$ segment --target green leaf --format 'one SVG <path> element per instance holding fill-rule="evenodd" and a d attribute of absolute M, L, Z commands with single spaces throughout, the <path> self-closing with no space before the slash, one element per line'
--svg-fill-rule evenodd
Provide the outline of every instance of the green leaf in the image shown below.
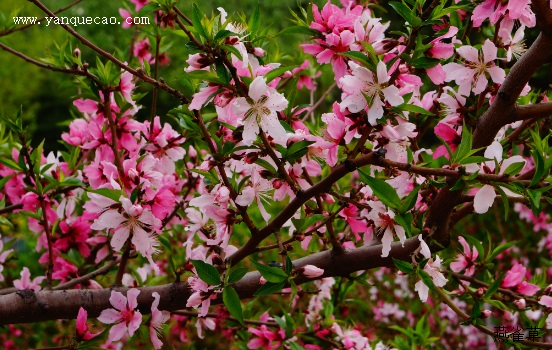
<path fill-rule="evenodd" d="M 235 47 L 231 45 L 221 45 L 220 48 L 233 54 L 240 60 L 242 60 L 243 59 L 241 54 L 236 47 Z"/>
<path fill-rule="evenodd" d="M 263 265 L 253 260 L 250 260 L 255 267 L 268 282 L 275 283 L 279 283 L 285 281 L 289 276 L 280 268 Z"/>
<path fill-rule="evenodd" d="M 0 158 L 0 163 L 1 163 L 9 168 L 13 169 L 14 170 L 22 170 L 22 169 L 19 164 L 18 164 L 14 161 L 10 159 Z"/>
<path fill-rule="evenodd" d="M 514 176 L 521 172 L 525 165 L 525 162 L 517 162 L 511 164 L 505 169 L 503 173 L 506 175 L 510 176 Z"/>
<path fill-rule="evenodd" d="M 104 188 L 100 189 L 93 190 L 91 189 L 87 189 L 87 192 L 98 194 L 111 199 L 117 202 L 119 202 L 121 195 L 122 195 L 120 190 L 116 190 Z"/>
<path fill-rule="evenodd" d="M 12 223 L 5 217 L 4 216 L 0 216 L 0 225 L 4 225 L 10 227 L 12 229 L 14 229 L 14 227 Z"/>
<path fill-rule="evenodd" d="M 226 38 L 230 36 L 237 36 L 239 35 L 229 30 L 224 29 L 219 31 L 218 31 L 214 38 L 214 40 L 215 42 Z"/>
<path fill-rule="evenodd" d="M 341 56 L 344 56 L 350 58 L 363 64 L 364 66 L 369 67 L 371 66 L 366 55 L 358 51 L 350 51 L 346 52 L 340 53 Z"/>
<path fill-rule="evenodd" d="M 509 212 L 510 205 L 507 194 L 505 192 L 500 186 L 495 186 L 495 188 L 499 193 L 501 196 L 502 201 L 504 208 L 504 219 L 507 220 Z"/>
<path fill-rule="evenodd" d="M 418 274 L 420 278 L 423 282 L 431 291 L 435 292 L 435 288 L 436 288 L 429 274 L 424 270 L 420 270 L 419 269 Z"/>
<path fill-rule="evenodd" d="M 533 157 L 535 164 L 535 173 L 532 180 L 530 184 L 530 187 L 536 185 L 544 174 L 545 169 L 544 168 L 545 161 L 541 153 L 536 150 L 532 150 L 531 153 Z"/>
<path fill-rule="evenodd" d="M 397 111 L 407 111 L 416 113 L 424 115 L 434 115 L 434 114 L 430 112 L 430 111 L 418 106 L 411 104 L 405 103 L 395 107 L 394 106 L 392 110 Z"/>
<path fill-rule="evenodd" d="M 286 159 L 291 163 L 307 154 L 308 150 L 308 146 L 314 143 L 315 142 L 311 141 L 304 140 L 302 141 L 296 142 L 287 148 L 287 152 L 285 156 Z"/>
<path fill-rule="evenodd" d="M 501 253 L 518 243 L 520 241 L 512 241 L 507 243 L 497 246 L 499 247 L 494 248 L 491 254 L 485 259 L 491 261 L 492 260 L 498 256 Z"/>
<path fill-rule="evenodd" d="M 497 292 L 504 277 L 506 273 L 504 272 L 499 275 L 499 276 L 489 287 L 487 291 L 484 296 L 484 299 L 492 299 L 492 296 Z"/>
<path fill-rule="evenodd" d="M 407 262 L 403 261 L 393 258 L 393 261 L 396 267 L 402 272 L 406 274 L 410 274 L 413 270 L 413 268 L 411 264 Z"/>
<path fill-rule="evenodd" d="M 316 37 L 321 35 L 322 34 L 318 31 L 305 26 L 292 26 L 284 29 L 277 34 L 277 36 L 295 34 L 300 34 L 312 36 Z"/>
<path fill-rule="evenodd" d="M 222 85 L 228 85 L 232 77 L 231 76 L 230 72 L 224 65 L 220 60 L 217 60 L 215 66 L 217 74 L 217 76 L 225 83 Z"/>
<path fill-rule="evenodd" d="M 159 4 L 155 3 L 149 3 L 141 8 L 137 15 L 137 16 L 141 17 L 146 15 L 149 14 L 149 13 L 159 9 Z"/>
<path fill-rule="evenodd" d="M 280 76 L 286 72 L 298 67 L 298 65 L 292 65 L 294 66 L 289 66 L 281 67 L 274 69 L 270 71 L 265 75 L 266 81 L 267 84 L 276 78 Z"/>
<path fill-rule="evenodd" d="M 273 174 L 277 174 L 277 170 L 274 168 L 272 164 L 265 160 L 260 158 L 259 157 L 256 161 L 255 159 L 255 164 L 259 165 L 267 170 Z"/>
<path fill-rule="evenodd" d="M 33 150 L 32 155 L 31 153 L 34 169 L 35 174 L 39 174 L 41 165 L 44 142 L 44 139 L 39 145 L 38 147 Z"/>
<path fill-rule="evenodd" d="M 228 284 L 236 283 L 237 282 L 243 278 L 248 271 L 248 269 L 246 268 L 240 268 L 233 270 L 229 275 L 228 280 Z"/>
<path fill-rule="evenodd" d="M 108 334 L 108 330 L 107 328 L 99 334 L 92 338 L 86 341 L 79 342 L 77 346 L 76 345 L 76 349 L 81 350 L 91 350 L 100 348 L 101 343 L 105 342 L 106 339 Z"/>
<path fill-rule="evenodd" d="M 314 214 L 305 219 L 301 219 L 298 221 L 293 221 L 295 227 L 297 231 L 301 231 L 305 230 L 314 224 L 318 222 L 320 222 L 326 219 L 327 217 L 326 215 L 320 214 Z M 291 219 L 294 220 L 298 220 L 296 219 Z"/>
<path fill-rule="evenodd" d="M 219 285 L 221 282 L 220 274 L 214 266 L 204 262 L 200 260 L 190 260 L 196 269 L 198 275 L 201 280 L 210 285 Z"/>
<path fill-rule="evenodd" d="M 260 7 L 259 3 L 258 3 L 255 9 L 248 22 L 248 28 L 251 33 L 257 33 L 259 29 L 260 25 Z"/>
<path fill-rule="evenodd" d="M 282 290 L 285 285 L 284 281 L 277 283 L 267 282 L 263 285 L 255 292 L 254 296 L 264 296 L 276 293 Z"/>
<path fill-rule="evenodd" d="M 436 66 L 440 63 L 440 60 L 423 56 L 416 59 L 412 62 L 412 65 L 416 68 L 426 69 L 435 67 Z"/>
<path fill-rule="evenodd" d="M 417 186 L 416 188 L 411 191 L 407 197 L 403 200 L 399 211 L 404 214 L 405 213 L 412 209 L 415 205 L 417 200 L 419 191 L 421 187 L 422 186 Z"/>
<path fill-rule="evenodd" d="M 223 291 L 223 295 L 222 296 L 224 304 L 227 308 L 231 315 L 239 321 L 243 326 L 244 324 L 243 314 L 241 302 L 237 292 L 236 292 L 234 288 L 230 287 L 226 287 Z"/>
<path fill-rule="evenodd" d="M 15 173 L 13 174 L 11 174 L 0 179 L 0 190 L 2 190 L 5 185 L 10 179 L 16 175 Z"/>
<path fill-rule="evenodd" d="M 458 163 L 461 165 L 484 162 L 489 160 L 488 158 L 480 156 L 469 156 L 459 161 Z"/>
<path fill-rule="evenodd" d="M 383 203 L 389 207 L 397 209 L 401 206 L 400 199 L 397 194 L 395 189 L 385 181 L 378 179 L 372 177 L 360 170 L 358 170 L 361 180 L 367 184 L 371 187 L 375 196 Z"/>
<path fill-rule="evenodd" d="M 197 70 L 189 72 L 188 71 L 187 76 L 190 78 L 205 81 L 221 85 L 225 85 L 224 80 L 222 79 L 218 76 L 208 71 L 200 70 Z"/>
<path fill-rule="evenodd" d="M 194 28 L 198 33 L 198 34 L 202 36 L 206 39 L 208 39 L 207 33 L 206 33 L 205 29 L 201 23 L 201 19 L 203 19 L 204 15 L 195 3 L 194 2 L 192 9 L 192 23 Z"/>
<path fill-rule="evenodd" d="M 455 158 L 458 162 L 459 161 L 465 158 L 471 150 L 472 148 L 472 135 L 470 131 L 466 126 L 465 123 L 462 129 L 462 136 L 460 145 L 459 145 L 457 150 L 455 153 Z"/>
<path fill-rule="evenodd" d="M 389 5 L 394 8 L 397 13 L 406 20 L 406 22 L 413 25 L 415 21 L 414 18 L 416 17 L 412 15 L 412 10 L 405 5 L 404 3 L 400 2 L 390 2 Z"/>

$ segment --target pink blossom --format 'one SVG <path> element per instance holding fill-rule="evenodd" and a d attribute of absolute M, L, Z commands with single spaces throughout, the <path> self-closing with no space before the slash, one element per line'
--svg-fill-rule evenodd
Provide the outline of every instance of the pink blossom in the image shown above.
<path fill-rule="evenodd" d="M 3 265 L 5 262 L 8 256 L 12 251 L 13 253 L 13 249 L 10 249 L 2 252 L 4 244 L 0 234 L 0 282 L 4 281 L 4 278 L 2 274 L 3 269 L 4 269 Z"/>
<path fill-rule="evenodd" d="M 40 285 L 45 278 L 44 276 L 37 277 L 31 280 L 31 275 L 29 269 L 26 267 L 24 267 L 20 274 L 21 279 L 14 280 L 13 284 L 17 289 L 22 290 L 32 290 L 37 291 L 41 289 Z"/>
<path fill-rule="evenodd" d="M 302 268 L 303 270 L 302 272 L 305 277 L 313 279 L 321 276 L 324 272 L 324 270 L 313 265 L 306 265 Z"/>
<path fill-rule="evenodd" d="M 352 62 L 348 63 L 352 70 L 352 75 L 347 75 L 339 80 L 343 85 L 343 100 L 340 105 L 341 111 L 348 109 L 351 113 L 356 113 L 368 107 L 368 120 L 371 125 L 375 125 L 378 119 L 382 118 L 384 113 L 384 102 L 388 102 L 392 106 L 397 106 L 403 103 L 404 99 L 399 94 L 399 90 L 395 85 L 388 85 L 389 77 L 386 66 L 384 62 L 380 61 L 377 66 L 377 77 L 371 71 Z M 371 99 L 371 104 L 366 100 Z"/>
<path fill-rule="evenodd" d="M 96 333 L 94 334 L 89 331 L 89 326 L 86 322 L 87 318 L 87 312 L 84 308 L 80 307 L 76 321 L 76 335 L 77 341 L 85 341 L 90 339 L 96 336 L 101 333 Z"/>
<path fill-rule="evenodd" d="M 276 143 L 285 144 L 287 137 L 287 133 L 283 127 L 279 122 L 276 112 L 282 111 L 288 106 L 288 102 L 283 95 L 267 87 L 265 77 L 258 77 L 254 79 L 249 88 L 249 101 L 244 97 L 240 97 L 235 100 L 233 108 L 234 112 L 239 115 L 244 114 L 242 121 L 244 125 L 243 138 L 244 144 L 251 145 L 259 133 L 259 127 L 265 132 L 273 138 Z"/>
<path fill-rule="evenodd" d="M 261 348 L 266 350 L 277 349 L 281 346 L 282 341 L 286 338 L 285 331 L 282 329 L 272 331 L 268 329 L 267 325 L 262 325 L 258 328 L 248 328 L 248 332 L 255 336 L 248 342 L 247 347 L 249 349 L 261 349 Z M 268 313 L 264 313 L 260 318 L 260 321 L 265 322 L 268 320 Z"/>
<path fill-rule="evenodd" d="M 351 46 L 355 40 L 354 34 L 350 30 L 346 30 L 338 34 L 332 33 L 325 36 L 325 40 L 321 39 L 315 39 L 316 44 L 302 44 L 301 46 L 305 53 L 315 55 L 318 63 L 322 64 L 331 62 L 336 82 L 345 75 L 347 69 L 346 58 L 339 53 L 351 51 Z"/>
<path fill-rule="evenodd" d="M 459 145 L 461 141 L 461 136 L 457 131 L 446 124 L 442 123 L 438 123 L 434 129 L 435 135 L 439 136 L 450 148 L 452 152 L 455 152 Z M 448 159 L 450 156 L 447 149 L 445 145 L 441 145 L 433 152 L 433 158 L 436 159 L 442 156 L 444 156 Z"/>
<path fill-rule="evenodd" d="M 354 235 L 357 242 L 361 240 L 359 233 L 366 232 L 368 227 L 364 221 L 358 219 L 358 208 L 350 203 L 349 205 L 342 210 L 339 215 L 345 219 Z"/>
<path fill-rule="evenodd" d="M 550 296 L 544 295 L 540 297 L 539 304 L 544 306 L 548 308 L 552 308 L 552 297 Z"/>
<path fill-rule="evenodd" d="M 450 265 L 451 270 L 455 272 L 460 272 L 465 270 L 464 274 L 468 276 L 472 276 L 474 272 L 475 267 L 474 262 L 478 256 L 478 251 L 475 247 L 470 249 L 470 247 L 466 241 L 461 235 L 458 239 L 463 248 L 463 253 L 457 256 L 454 262 L 453 261 Z"/>
<path fill-rule="evenodd" d="M 524 295 L 531 296 L 541 289 L 533 284 L 532 284 L 522 280 L 525 279 L 527 270 L 522 264 L 516 263 L 506 274 L 501 284 L 501 287 L 506 288 L 511 288 L 516 291 Z"/>
<path fill-rule="evenodd" d="M 149 38 L 147 36 L 145 39 L 137 41 L 134 45 L 133 50 L 133 55 L 137 58 L 140 63 L 143 63 L 144 60 L 148 62 L 149 63 L 153 63 L 154 59 L 155 60 L 151 52 L 151 46 L 149 42 Z"/>
<path fill-rule="evenodd" d="M 421 247 L 421 252 L 424 257 L 429 260 L 424 267 L 424 271 L 428 273 L 431 278 L 433 283 L 438 287 L 443 287 L 448 281 L 444 276 L 441 271 L 441 261 L 440 257 L 436 255 L 435 261 L 431 256 L 430 250 L 427 244 L 423 239 L 421 234 L 417 237 L 420 241 Z M 426 302 L 428 298 L 428 294 L 429 290 L 428 286 L 421 280 L 415 284 L 415 291 L 417 291 L 422 302 Z"/>
<path fill-rule="evenodd" d="M 202 317 L 198 317 L 195 325 L 197 330 L 198 337 L 201 339 L 204 339 L 204 335 L 203 333 L 204 329 L 208 329 L 212 331 L 216 330 L 216 322 L 212 319 L 214 318 Z"/>
<path fill-rule="evenodd" d="M 378 230 L 384 231 L 381 239 L 382 245 L 382 257 L 387 257 L 391 249 L 391 244 L 394 238 L 395 233 L 398 237 L 402 246 L 406 240 L 406 234 L 404 228 L 401 226 L 394 220 L 395 214 L 392 210 L 386 210 L 385 206 L 380 202 L 370 201 L 368 202 L 372 209 L 367 215 L 368 219 L 373 221 Z"/>
<path fill-rule="evenodd" d="M 142 322 L 142 314 L 136 309 L 138 305 L 137 298 L 141 291 L 137 289 L 128 289 L 126 298 L 121 292 L 112 291 L 109 300 L 113 308 L 103 310 L 98 318 L 99 321 L 105 324 L 116 324 L 110 328 L 108 339 L 111 342 L 120 340 L 127 333 L 131 338 Z"/>
<path fill-rule="evenodd" d="M 161 333 L 161 327 L 163 323 L 167 322 L 170 317 L 170 313 L 167 311 L 162 311 L 158 310 L 160 299 L 160 295 L 155 291 L 152 295 L 154 300 L 151 306 L 151 318 L 150 322 L 149 329 L 150 338 L 155 349 L 160 350 L 163 344 L 157 335 Z"/>
<path fill-rule="evenodd" d="M 493 160 L 485 162 L 483 170 L 488 169 L 494 172 L 495 170 L 495 161 L 500 165 L 499 174 L 501 174 L 511 165 L 515 163 L 525 163 L 526 161 L 520 156 L 513 156 L 503 160 L 503 148 L 499 141 L 495 141 L 485 150 L 484 157 Z M 491 185 L 485 185 L 475 194 L 474 201 L 474 212 L 481 214 L 487 212 L 494 202 L 496 195 L 494 187 Z M 499 187 L 510 196 L 519 197 L 520 195 L 516 194 L 504 187 Z M 467 168 L 470 172 L 474 172 L 477 170 L 477 166 Z"/>
<path fill-rule="evenodd" d="M 139 252 L 151 260 L 151 256 L 155 251 L 155 247 L 157 243 L 156 237 L 152 236 L 152 232 L 157 231 L 161 225 L 161 221 L 154 216 L 150 210 L 144 208 L 140 205 L 131 203 L 129 199 L 121 196 L 120 201 L 122 205 L 116 209 L 110 209 L 103 211 L 99 217 L 94 222 L 91 228 L 95 230 L 114 229 L 113 236 L 111 240 L 111 246 L 117 251 L 121 250 L 130 235 L 132 235 L 131 241 Z M 155 266 L 152 260 L 150 263 Z"/>
<path fill-rule="evenodd" d="M 149 0 L 131 0 L 129 1 L 135 4 L 135 8 L 136 12 L 140 11 L 142 8 L 143 7 L 149 3 Z"/>
<path fill-rule="evenodd" d="M 131 13 L 127 10 L 122 8 L 121 7 L 118 11 L 120 15 L 122 18 L 122 27 L 123 29 L 127 29 L 131 27 L 133 24 L 126 21 L 127 18 L 132 18 L 132 17 Z"/>
<path fill-rule="evenodd" d="M 488 82 L 487 74 L 495 83 L 501 84 L 504 81 L 505 73 L 503 69 L 495 65 L 494 60 L 497 60 L 497 49 L 493 42 L 486 40 L 482 47 L 482 55 L 479 54 L 477 49 L 471 46 L 466 45 L 456 49 L 457 53 L 465 60 L 464 64 L 452 62 L 447 64 L 443 67 L 447 75 L 446 82 L 454 81 L 460 86 L 458 91 L 461 95 L 468 96 L 472 90 L 474 94 L 480 94 L 486 89 Z"/>

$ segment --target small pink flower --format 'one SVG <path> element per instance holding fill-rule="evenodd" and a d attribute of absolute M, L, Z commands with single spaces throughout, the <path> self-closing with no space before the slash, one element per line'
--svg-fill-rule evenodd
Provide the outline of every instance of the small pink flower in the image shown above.
<path fill-rule="evenodd" d="M 539 304 L 549 308 L 552 308 L 552 297 L 550 296 L 542 295 L 539 301 Z"/>
<path fill-rule="evenodd" d="M 248 99 L 244 97 L 240 97 L 236 99 L 233 107 L 234 114 L 244 115 L 243 120 L 244 129 L 243 134 L 243 142 L 247 145 L 251 145 L 259 133 L 259 127 L 274 139 L 277 144 L 284 144 L 287 140 L 287 133 L 278 120 L 277 112 L 284 110 L 288 106 L 288 102 L 283 94 L 278 93 L 271 89 L 267 86 L 265 77 L 259 76 L 253 80 L 249 88 Z"/>
<path fill-rule="evenodd" d="M 455 261 L 450 264 L 451 270 L 455 272 L 460 272 L 465 270 L 465 275 L 469 276 L 473 275 L 475 266 L 474 263 L 478 256 L 478 251 L 475 247 L 470 249 L 470 247 L 461 235 L 458 239 L 463 248 L 463 254 L 456 257 Z"/>
<path fill-rule="evenodd" d="M 506 288 L 510 288 L 519 293 L 529 296 L 536 294 L 540 289 L 540 287 L 522 280 L 525 279 L 527 269 L 517 262 L 506 274 L 501 284 L 501 287 Z"/>
<path fill-rule="evenodd" d="M 166 322 L 170 317 L 170 313 L 167 311 L 162 311 L 158 310 L 160 299 L 160 295 L 157 292 L 151 293 L 154 298 L 154 302 L 152 303 L 151 310 L 152 317 L 150 322 L 149 329 L 150 338 L 155 349 L 160 350 L 163 344 L 157 335 L 161 333 L 161 328 L 162 324 Z"/>
<path fill-rule="evenodd" d="M 41 289 L 40 285 L 45 278 L 44 276 L 34 278 L 31 282 L 31 275 L 29 269 L 26 267 L 24 267 L 20 274 L 21 278 L 21 279 L 16 280 L 13 282 L 15 287 L 20 290 L 28 290 L 26 289 L 37 291 Z"/>
<path fill-rule="evenodd" d="M 90 339 L 96 336 L 101 333 L 96 333 L 94 334 L 89 332 L 89 326 L 86 322 L 87 318 L 87 312 L 82 306 L 79 310 L 78 315 L 76 321 L 76 335 L 77 341 L 85 341 Z"/>
<path fill-rule="evenodd" d="M 312 278 L 310 279 L 316 278 L 320 276 L 324 273 L 324 270 L 317 267 L 313 265 L 305 265 L 303 268 L 303 274 L 308 278 Z"/>
<path fill-rule="evenodd" d="M 486 40 L 482 47 L 482 54 L 479 54 L 477 49 L 471 46 L 466 45 L 456 49 L 457 53 L 465 60 L 464 64 L 452 62 L 447 64 L 443 67 L 447 75 L 446 82 L 454 81 L 460 86 L 458 91 L 461 95 L 468 96 L 472 90 L 474 94 L 480 94 L 486 89 L 488 82 L 488 75 L 496 83 L 501 84 L 505 78 L 505 73 L 503 69 L 495 65 L 494 60 L 497 60 L 497 48 L 493 42 Z"/>
<path fill-rule="evenodd" d="M 142 314 L 136 309 L 138 305 L 137 298 L 141 291 L 137 289 L 129 289 L 127 292 L 128 299 L 121 292 L 112 291 L 109 301 L 114 308 L 103 310 L 98 319 L 101 323 L 110 324 L 116 323 L 111 327 L 108 338 L 109 341 L 118 341 L 127 333 L 131 338 L 142 322 Z"/>
<path fill-rule="evenodd" d="M 347 75 L 339 80 L 343 86 L 343 99 L 340 105 L 342 113 L 346 109 L 353 113 L 359 112 L 367 107 L 368 120 L 371 125 L 376 125 L 378 119 L 383 118 L 385 102 L 389 103 L 392 106 L 397 106 L 403 103 L 404 100 L 396 86 L 387 84 L 390 78 L 385 62 L 379 61 L 376 74 L 375 73 L 350 61 L 349 65 L 352 71 L 352 75 Z"/>

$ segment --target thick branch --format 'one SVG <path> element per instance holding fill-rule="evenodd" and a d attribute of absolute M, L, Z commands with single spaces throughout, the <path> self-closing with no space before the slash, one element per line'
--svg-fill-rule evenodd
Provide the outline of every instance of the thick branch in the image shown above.
<path fill-rule="evenodd" d="M 473 149 L 489 146 L 493 141 L 495 136 L 500 129 L 511 122 L 511 117 L 514 113 L 515 103 L 525 85 L 534 74 L 538 68 L 552 59 L 552 37 L 541 33 L 533 44 L 511 69 L 504 82 L 501 86 L 495 99 L 488 110 L 477 120 L 477 125 L 473 137 Z M 448 231 L 450 216 L 455 206 L 461 202 L 462 190 L 450 191 L 451 186 L 447 186 L 441 189 L 432 204 L 426 220 L 425 227 L 430 229 L 435 240 L 445 247 L 449 245 L 449 235 Z"/>
<path fill-rule="evenodd" d="M 366 156 L 353 160 L 348 160 L 334 168 L 332 172 L 326 177 L 315 185 L 304 191 L 299 191 L 296 196 L 270 223 L 255 234 L 239 249 L 231 256 L 227 259 L 234 265 L 255 251 L 256 247 L 267 237 L 281 228 L 285 222 L 291 218 L 302 205 L 315 196 L 329 191 L 332 185 L 347 174 L 362 166 L 370 164 L 377 158 L 372 152 Z"/>
<path fill-rule="evenodd" d="M 514 109 L 514 113 L 513 115 L 514 121 L 524 120 L 536 118 L 541 118 L 550 116 L 552 113 L 552 102 L 546 102 L 542 103 L 528 105 L 518 106 Z"/>
<path fill-rule="evenodd" d="M 102 310 L 112 307 L 109 302 L 111 289 L 79 290 L 41 291 L 35 292 L 28 290 L 0 296 L 0 325 L 19 323 L 29 323 L 60 319 L 76 319 L 80 306 L 84 308 L 92 318 L 98 317 Z M 309 264 L 324 269 L 324 274 L 319 278 L 335 276 L 346 276 L 354 272 L 385 266 L 390 267 L 394 266 L 393 258 L 404 260 L 410 259 L 410 255 L 419 245 L 418 237 L 407 239 L 404 246 L 397 242 L 392 244 L 392 248 L 388 257 L 381 258 L 382 245 L 360 247 L 337 255 L 330 250 L 313 254 L 293 262 L 293 266 L 297 268 Z M 138 298 L 139 310 L 144 314 L 150 314 L 153 300 L 152 293 L 157 292 L 161 296 L 159 310 L 174 311 L 184 309 L 191 292 L 186 281 L 171 284 L 140 288 L 141 292 Z M 233 285 L 241 299 L 251 298 L 261 285 L 259 284 L 260 274 L 256 272 L 250 272 L 241 280 Z M 299 275 L 294 281 L 298 284 L 302 284 L 311 280 Z M 114 290 L 125 293 L 129 288 L 118 288 Z M 223 300 L 215 299 L 211 304 L 220 304 Z"/>

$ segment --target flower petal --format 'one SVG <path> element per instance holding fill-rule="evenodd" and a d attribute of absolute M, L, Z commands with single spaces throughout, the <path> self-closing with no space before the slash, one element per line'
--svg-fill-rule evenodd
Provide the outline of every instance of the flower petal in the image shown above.
<path fill-rule="evenodd" d="M 487 212 L 494 202 L 496 195 L 494 187 L 490 185 L 485 185 L 478 191 L 474 198 L 474 209 L 476 213 L 482 214 Z"/>
<path fill-rule="evenodd" d="M 256 102 L 257 101 L 266 93 L 267 89 L 266 78 L 262 76 L 259 76 L 254 79 L 249 88 L 249 93 L 248 93 L 252 100 Z"/>

